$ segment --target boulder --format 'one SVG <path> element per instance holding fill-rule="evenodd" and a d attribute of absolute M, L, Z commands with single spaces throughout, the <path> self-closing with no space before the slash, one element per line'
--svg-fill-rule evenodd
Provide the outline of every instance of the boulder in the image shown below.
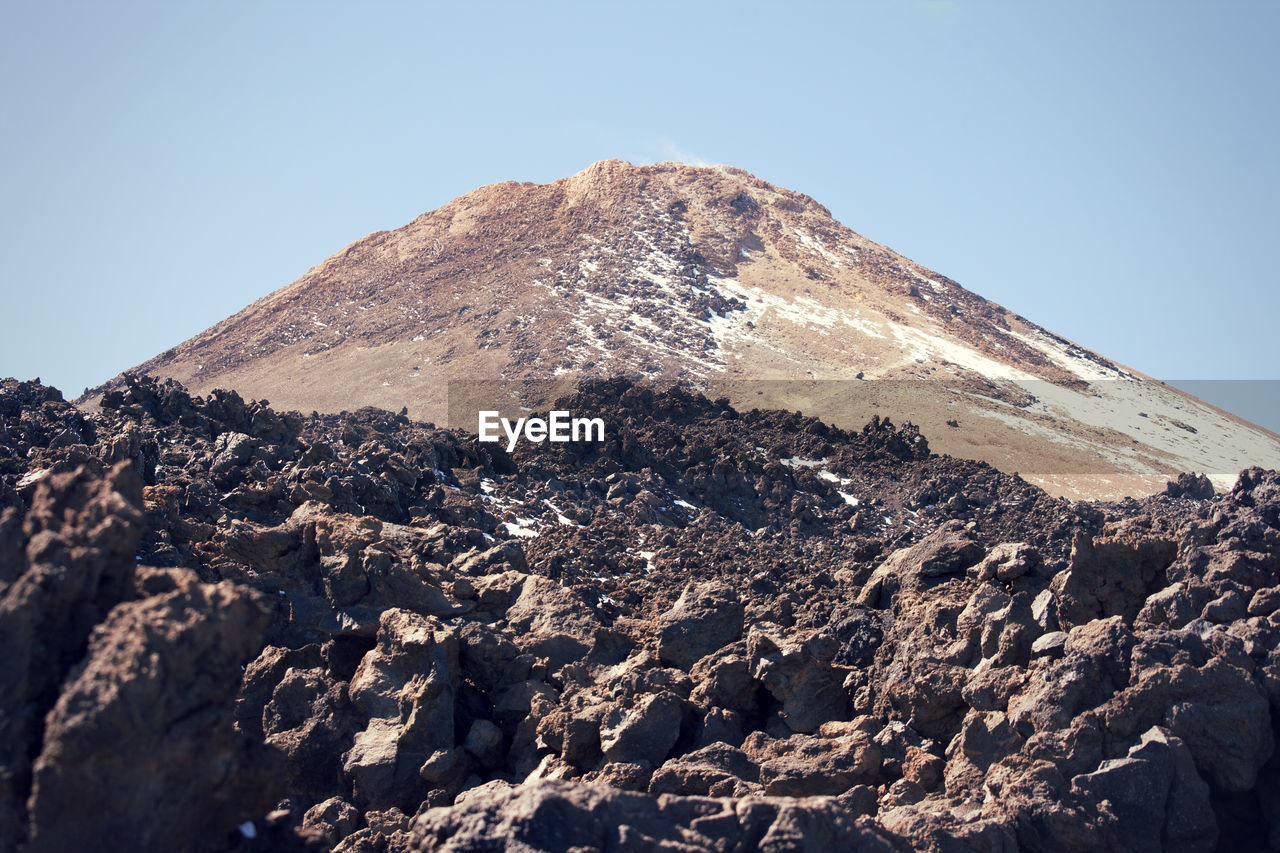
<path fill-rule="evenodd" d="M 141 479 L 131 462 L 119 462 L 103 477 L 87 466 L 43 477 L 33 491 L 30 506 L 19 526 L 19 514 L 11 508 L 4 514 L 5 574 L 7 579 L 0 602 L 0 645 L 7 661 L 0 669 L 0 849 L 13 849 L 24 832 L 31 779 L 31 761 L 39 750 L 46 715 L 56 703 L 63 680 L 84 655 L 91 631 L 119 602 L 132 597 L 137 551 L 144 523 Z"/>
<path fill-rule="evenodd" d="M 760 769 L 745 752 L 723 743 L 715 743 L 665 762 L 653 775 L 648 788 L 650 794 L 670 794 L 716 796 L 742 796 L 759 792 Z"/>
<path fill-rule="evenodd" d="M 1213 484 L 1205 474 L 1192 474 L 1184 472 L 1179 474 L 1175 480 L 1166 482 L 1165 493 L 1168 497 L 1179 498 L 1187 498 L 1195 500 L 1205 500 L 1212 499 L 1216 493 Z"/>
<path fill-rule="evenodd" d="M 85 662 L 66 686 L 47 720 L 43 747 L 33 767 L 28 850 L 220 849 L 221 841 L 236 826 L 266 813 L 280 789 L 276 766 L 262 746 L 235 728 L 233 706 L 243 663 L 257 651 L 268 618 L 258 594 L 230 584 L 201 585 L 189 571 L 176 575 L 174 592 L 118 605 L 94 632 Z"/>
<path fill-rule="evenodd" d="M 341 755 L 350 748 L 356 723 L 354 711 L 347 696 L 347 683 L 336 681 L 322 668 L 300 669 L 290 668 L 283 674 L 261 716 L 261 727 L 266 743 L 279 751 L 286 760 L 286 777 L 290 791 L 317 798 L 344 786 Z"/>
<path fill-rule="evenodd" d="M 1185 744 L 1166 730 L 1154 728 L 1143 734 L 1140 743 L 1129 749 L 1127 757 L 1103 761 L 1095 771 L 1077 776 L 1072 780 L 1072 792 L 1088 808 L 1106 808 L 1114 817 L 1113 833 L 1117 847 L 1129 851 L 1209 851 L 1216 848 L 1218 837 L 1217 821 L 1209 798 L 1209 786 L 1197 775 L 1194 760 Z"/>
<path fill-rule="evenodd" d="M 689 698 L 692 702 L 701 707 L 716 707 L 746 713 L 754 713 L 757 707 L 756 694 L 758 683 L 753 679 L 750 661 L 745 656 L 746 650 L 741 643 L 720 650 L 703 658 L 691 670 L 691 677 L 695 685 Z"/>
<path fill-rule="evenodd" d="M 351 749 L 345 754 L 343 769 L 352 779 L 358 800 L 378 808 L 403 803 L 410 808 L 422 800 L 420 768 L 436 751 L 454 747 L 454 698 L 458 684 L 458 643 L 456 635 L 433 618 L 397 609 L 384 611 L 378 626 L 377 645 L 364 656 L 348 688 L 360 720 Z"/>
<path fill-rule="evenodd" d="M 341 798 L 334 796 L 310 808 L 305 814 L 303 820 L 303 827 L 313 831 L 318 841 L 331 848 L 353 833 L 359 825 L 360 815 L 355 807 Z"/>
<path fill-rule="evenodd" d="M 479 719 L 473 722 L 464 741 L 462 746 L 477 762 L 483 768 L 492 770 L 500 765 L 503 757 L 503 734 L 501 729 L 491 721 Z"/>
<path fill-rule="evenodd" d="M 592 702 L 587 697 L 574 696 L 568 705 L 562 705 L 549 713 L 540 716 L 537 722 L 537 731 L 540 743 L 557 753 L 566 763 L 585 770 L 598 763 L 602 755 L 601 736 L 601 721 L 608 711 L 604 704 Z"/>
<path fill-rule="evenodd" d="M 290 670 L 320 669 L 324 667 L 324 657 L 320 644 L 311 643 L 296 649 L 269 645 L 246 667 L 235 709 L 237 725 L 241 730 L 256 737 L 264 737 L 263 726 L 263 712 L 272 699 L 274 691 Z"/>
<path fill-rule="evenodd" d="M 673 607 L 659 616 L 658 647 L 659 658 L 664 664 L 688 671 L 701 658 L 738 640 L 742 636 L 744 610 L 738 591 L 723 583 L 709 582 L 688 585 Z"/>
<path fill-rule="evenodd" d="M 780 704 L 779 715 L 792 732 L 813 732 L 827 721 L 847 719 L 849 714 L 849 696 L 844 688 L 845 670 L 834 667 L 831 662 L 838 648 L 830 636 L 819 633 L 798 636 L 769 623 L 761 623 L 752 627 L 748 637 L 748 657 L 752 675 Z"/>
<path fill-rule="evenodd" d="M 881 768 L 881 749 L 866 732 L 854 732 L 837 738 L 817 738 L 806 735 L 794 735 L 785 740 L 772 742 L 759 755 L 771 756 L 760 761 L 759 780 L 766 794 L 773 796 L 790 796 L 797 797 L 842 794 L 856 785 L 874 783 Z"/>
<path fill-rule="evenodd" d="M 962 573 L 983 558 L 983 549 L 966 524 L 953 518 L 943 523 L 918 543 L 896 551 L 875 570 L 859 594 L 859 602 L 877 608 L 887 607 L 892 596 L 902 589 L 915 589 L 921 580 Z"/>
<path fill-rule="evenodd" d="M 994 580 L 1009 583 L 1024 575 L 1038 571 L 1044 562 L 1038 550 L 1026 543 L 1001 543 L 992 548 L 973 570 L 979 581 Z"/>
<path fill-rule="evenodd" d="M 617 706 L 608 710 L 601 720 L 599 732 L 600 745 L 606 761 L 656 766 L 662 763 L 680 735 L 683 712 L 683 704 L 677 696 L 668 692 L 640 696 L 629 709 Z"/>
<path fill-rule="evenodd" d="M 1131 624 L 1151 594 L 1167 586 L 1167 570 L 1178 554 L 1177 542 L 1135 521 L 1110 525 L 1096 538 L 1081 533 L 1075 537 L 1069 567 L 1054 578 L 1051 586 L 1059 603 L 1059 620 L 1064 628 L 1081 625 L 1093 620 L 1118 615 Z"/>
<path fill-rule="evenodd" d="M 553 670 L 586 657 L 594 647 L 601 626 L 594 614 L 571 590 L 546 578 L 531 575 L 525 577 L 515 600 L 506 611 L 506 618 L 517 645 L 523 650 L 548 660 L 548 666 Z"/>

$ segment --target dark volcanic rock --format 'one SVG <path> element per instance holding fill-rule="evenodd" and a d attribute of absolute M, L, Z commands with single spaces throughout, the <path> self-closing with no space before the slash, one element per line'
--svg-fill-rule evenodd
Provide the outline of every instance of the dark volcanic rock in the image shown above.
<path fill-rule="evenodd" d="M 656 766 L 663 761 L 679 736 L 682 712 L 680 699 L 669 692 L 644 695 L 632 708 L 615 707 L 601 720 L 600 743 L 606 761 Z"/>
<path fill-rule="evenodd" d="M 735 591 L 726 584 L 714 582 L 689 585 L 672 608 L 659 617 L 658 651 L 661 661 L 665 664 L 688 670 L 701 658 L 739 639 L 743 629 L 743 606 Z"/>
<path fill-rule="evenodd" d="M 388 610 L 381 616 L 377 646 L 364 657 L 348 688 L 352 701 L 365 723 L 345 757 L 344 771 L 351 776 L 358 799 L 376 807 L 421 800 L 422 770 L 441 751 L 450 752 L 454 746 L 454 699 L 458 681 L 458 640 L 449 630 L 428 618 L 400 610 Z"/>
<path fill-rule="evenodd" d="M 1073 545 L 1070 567 L 1055 578 L 1052 587 L 1058 599 L 1059 620 L 1064 627 L 1083 624 L 1093 619 L 1122 615 L 1131 622 L 1138 613 L 1149 595 L 1164 588 L 1167 582 L 1167 571 L 1178 553 L 1176 542 L 1139 524 L 1126 522 L 1106 529 L 1101 537 L 1079 536 Z"/>
<path fill-rule="evenodd" d="M 188 571 L 174 572 L 172 592 L 118 605 L 94 631 L 84 665 L 70 677 L 46 722 L 43 749 L 34 763 L 28 850 L 112 849 L 218 849 L 227 829 L 266 813 L 278 791 L 267 748 L 235 730 L 231 705 L 240 677 L 240 665 L 256 652 L 267 617 L 254 592 L 228 584 L 200 585 Z"/>
<path fill-rule="evenodd" d="M 1166 484 L 1165 494 L 1171 497 L 1186 497 L 1196 499 L 1212 499 L 1216 492 L 1209 478 L 1203 474 L 1195 475 L 1183 472 L 1179 474 L 1176 479 Z"/>
<path fill-rule="evenodd" d="M 1214 849 L 1218 835 L 1217 823 L 1209 800 L 1209 786 L 1196 774 L 1194 763 L 1185 744 L 1162 729 L 1154 728 L 1143 735 L 1141 743 L 1130 749 L 1128 756 L 1102 762 L 1097 770 L 1076 777 L 1072 782 L 1073 794 L 1098 807 L 1106 800 L 1115 819 L 1114 831 L 1117 845 L 1128 851 L 1196 850 Z"/>
<path fill-rule="evenodd" d="M 889 838 L 857 820 L 834 801 L 818 801 L 754 798 L 739 800 L 672 797 L 654 798 L 597 786 L 544 782 L 469 800 L 463 805 L 426 811 L 414 823 L 412 843 L 415 850 L 475 851 L 501 849 L 545 851 L 580 849 L 710 850 L 729 849 L 770 851 L 851 849 L 888 852 L 895 849 Z"/>
<path fill-rule="evenodd" d="M 1069 504 L 980 464 L 931 455 L 919 431 L 879 418 L 855 434 L 789 412 L 740 412 L 679 387 L 659 391 L 619 381 L 586 384 L 557 408 L 609 413 L 605 443 L 521 444 L 513 454 L 379 410 L 303 418 L 224 392 L 192 398 L 178 385 L 132 376 L 87 416 L 35 383 L 0 382 L 0 636 L 7 654 L 0 678 L 0 848 L 451 850 L 730 849 L 1263 849 L 1280 841 L 1280 760 L 1273 752 L 1280 693 L 1280 475 L 1251 468 L 1222 496 L 1185 477 L 1166 494 L 1117 504 Z"/>
<path fill-rule="evenodd" d="M 22 528 L 20 548 L 15 516 L 10 514 L 7 576 L 0 602 L 0 647 L 5 648 L 5 665 L 0 670 L 0 824 L 0 848 L 10 849 L 26 832 L 25 802 L 29 794 L 30 768 L 42 741 L 46 715 L 57 701 L 62 681 L 85 653 L 90 633 L 116 604 L 132 595 L 136 548 L 142 532 L 142 483 L 130 463 L 119 463 L 103 476 L 84 466 L 45 478 L 36 488 Z"/>

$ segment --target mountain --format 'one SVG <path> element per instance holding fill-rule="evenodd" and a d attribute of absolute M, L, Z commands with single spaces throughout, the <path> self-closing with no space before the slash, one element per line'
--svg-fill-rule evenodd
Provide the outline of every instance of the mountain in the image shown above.
<path fill-rule="evenodd" d="M 134 369 L 178 380 L 197 394 L 228 387 L 281 408 L 332 413 L 372 405 L 433 422 L 475 427 L 449 408 L 449 381 L 506 380 L 521 383 L 522 402 L 535 407 L 555 396 L 530 381 L 597 375 L 684 381 L 729 398 L 737 406 L 798 410 L 850 429 L 881 415 L 918 424 L 937 451 L 991 463 L 1063 496 L 1105 499 L 1153 492 L 1178 471 L 1205 472 L 1222 489 L 1248 464 L 1280 468 L 1280 437 L 1058 336 L 843 226 L 817 201 L 732 168 L 603 161 L 569 178 L 542 185 L 510 182 L 480 188 L 395 230 L 368 235 L 230 318 Z M 84 403 L 121 384 L 118 379 L 86 395 Z"/>

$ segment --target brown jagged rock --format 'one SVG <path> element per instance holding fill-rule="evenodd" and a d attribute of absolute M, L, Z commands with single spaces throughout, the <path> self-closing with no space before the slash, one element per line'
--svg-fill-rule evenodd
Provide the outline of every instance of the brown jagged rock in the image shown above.
<path fill-rule="evenodd" d="M 1176 479 L 1168 482 L 1165 488 L 1165 494 L 1171 497 L 1184 497 L 1193 499 L 1204 500 L 1212 499 L 1215 495 L 1216 491 L 1211 480 L 1204 474 L 1192 474 L 1184 472 L 1178 475 Z"/>
<path fill-rule="evenodd" d="M 754 714 L 758 709 L 758 683 L 753 676 L 751 662 L 746 656 L 746 643 L 735 643 L 724 647 L 701 659 L 692 669 L 691 678 L 695 685 L 689 699 L 701 707 L 714 707 L 747 714 Z"/>
<path fill-rule="evenodd" d="M 317 804 L 309 809 L 304 816 L 303 825 L 306 829 L 313 830 L 322 843 L 332 848 L 354 832 L 358 827 L 360 816 L 358 810 L 351 804 L 339 797 L 335 796 Z"/>
<path fill-rule="evenodd" d="M 856 785 L 874 782 L 880 772 L 882 759 L 881 749 L 866 732 L 854 732 L 834 738 L 817 738 L 807 735 L 794 735 L 784 740 L 750 744 L 748 754 L 760 762 L 759 779 L 765 793 L 774 796 L 791 796 L 798 797 L 842 794 Z"/>
<path fill-rule="evenodd" d="M 1209 801 L 1209 787 L 1196 773 L 1191 754 L 1183 742 L 1162 729 L 1154 728 L 1142 735 L 1141 742 L 1130 749 L 1126 757 L 1103 761 L 1094 772 L 1077 776 L 1072 780 L 1072 793 L 1086 803 L 1098 807 L 1106 800 L 1114 817 L 1113 843 L 1126 851 L 1213 850 L 1218 839 L 1217 823 Z"/>
<path fill-rule="evenodd" d="M 688 670 L 701 658 L 739 639 L 743 629 L 743 606 L 732 589 L 724 583 L 711 582 L 689 585 L 674 606 L 659 617 L 658 654 L 664 664 Z"/>
<path fill-rule="evenodd" d="M 1150 594 L 1165 587 L 1166 571 L 1177 556 L 1177 544 L 1166 537 L 1133 522 L 1104 530 L 1103 535 L 1095 539 L 1082 534 L 1078 535 L 1073 545 L 1070 568 L 1056 577 L 1051 587 L 1058 599 L 1059 620 L 1064 627 L 1080 625 L 1094 619 L 1118 615 L 1131 622 L 1138 614 Z"/>
<path fill-rule="evenodd" d="M 319 644 L 311 644 L 295 649 L 267 645 L 246 668 L 235 708 L 237 726 L 243 731 L 256 737 L 263 737 L 263 712 L 272 699 L 276 687 L 291 670 L 307 670 L 322 667 L 324 661 L 323 652 Z"/>
<path fill-rule="evenodd" d="M 679 737 L 683 712 L 681 700 L 669 692 L 643 695 L 631 708 L 617 707 L 609 710 L 603 717 L 600 724 L 600 745 L 606 761 L 656 766 L 662 763 Z"/>
<path fill-rule="evenodd" d="M 7 633 L 44 618 L 93 630 L 196 589 L 227 589 L 266 608 L 261 650 L 206 709 L 281 762 L 241 821 L 188 838 L 172 828 L 170 846 L 381 851 L 507 843 L 505 833 L 554 850 L 566 837 L 536 833 L 519 815 L 548 808 L 578 844 L 624 843 L 593 834 L 591 807 L 628 833 L 626 843 L 786 849 L 879 839 L 900 849 L 1119 849 L 1156 836 L 1197 850 L 1217 839 L 1225 849 L 1262 849 L 1280 834 L 1279 760 L 1271 746 L 1280 688 L 1280 474 L 1253 470 L 1215 499 L 1162 496 L 1116 504 L 1066 503 L 980 464 L 931 455 L 917 430 L 881 418 L 854 434 L 792 412 L 740 411 L 682 388 L 658 389 L 622 382 L 581 384 L 558 407 L 608 412 L 611 443 L 521 446 L 510 456 L 384 411 L 293 417 L 229 393 L 193 398 L 179 387 L 135 377 L 117 401 L 81 421 L 37 387 L 0 393 L 13 448 L 0 442 L 0 554 L 16 555 L 3 601 L 22 591 L 46 610 L 5 611 Z M 40 828 L 71 808 L 57 750 L 79 743 L 80 730 L 27 728 L 13 780 L 43 754 Z M 86 639 L 46 673 L 48 710 L 84 695 Z M 118 706 L 95 692 L 74 719 L 110 724 Z M 83 813 L 146 790 L 135 781 L 109 793 L 83 791 Z M 102 460 L 129 457 L 143 481 L 130 491 Z M 46 563 L 31 563 L 27 524 L 50 530 Z M 200 773 L 168 782 L 173 800 L 201 796 Z M 233 446 L 245 448 L 238 464 L 210 470 Z M 200 608 L 165 618 L 169 627 L 200 620 Z M 164 677 L 201 679 L 202 660 Z M 186 747 L 162 731 L 157 754 Z"/>
<path fill-rule="evenodd" d="M 1034 572 L 1042 566 L 1042 557 L 1036 549 L 1024 543 L 1001 543 L 991 550 L 974 569 L 979 580 L 997 579 L 1004 582 L 1013 581 L 1029 572 Z"/>
<path fill-rule="evenodd" d="M 1133 686 L 1117 695 L 1103 709 L 1107 727 L 1117 738 L 1131 739 L 1145 724 L 1161 724 L 1187 744 L 1201 774 L 1220 790 L 1232 793 L 1254 788 L 1258 772 L 1271 756 L 1275 745 L 1265 695 L 1248 673 L 1216 656 L 1197 669 L 1189 666 L 1155 667 L 1142 671 Z"/>
<path fill-rule="evenodd" d="M 412 850 L 474 851 L 500 849 L 547 851 L 579 849 L 636 849 L 686 851 L 733 849 L 769 851 L 851 849 L 888 852 L 896 849 L 889 837 L 858 821 L 833 800 L 747 798 L 739 800 L 663 796 L 657 797 L 614 790 L 600 786 L 557 782 L 543 782 L 471 798 L 463 805 L 430 810 L 420 815 L 412 825 Z"/>
<path fill-rule="evenodd" d="M 563 586 L 544 578 L 533 575 L 526 577 L 515 600 L 506 611 L 506 620 L 515 632 L 517 645 L 536 656 L 546 658 L 551 668 L 555 669 L 584 657 L 593 650 L 600 625 L 594 614 L 575 597 L 574 593 Z"/>
<path fill-rule="evenodd" d="M 760 793 L 760 766 L 741 750 L 724 743 L 714 743 L 666 762 L 653 775 L 648 788 L 650 794 L 668 794 L 741 797 L 753 793 Z"/>
<path fill-rule="evenodd" d="M 865 585 L 859 597 L 860 602 L 876 607 L 887 607 L 890 599 L 899 589 L 916 589 L 923 579 L 959 573 L 977 563 L 983 555 L 981 546 L 964 523 L 957 520 L 949 520 L 915 545 L 896 551 L 877 568 Z"/>
<path fill-rule="evenodd" d="M 288 791 L 314 798 L 321 797 L 343 787 L 341 755 L 351 746 L 355 726 L 354 713 L 347 695 L 347 683 L 334 680 L 323 668 L 300 669 L 291 667 L 280 677 L 262 714 L 262 732 L 266 743 L 283 755 Z"/>
<path fill-rule="evenodd" d="M 132 464 L 121 461 L 102 478 L 86 467 L 44 478 L 36 488 L 19 537 L 16 512 L 7 514 L 8 582 L 0 599 L 0 647 L 5 648 L 5 665 L 0 668 L 0 848 L 11 849 L 26 833 L 26 803 L 31 782 L 31 765 L 42 743 L 45 715 L 55 706 L 63 679 L 84 654 L 91 631 L 117 603 L 131 598 L 136 552 L 142 532 L 142 481 Z"/>
<path fill-rule="evenodd" d="M 419 769 L 439 750 L 451 750 L 454 745 L 453 704 L 458 682 L 458 640 L 454 633 L 431 618 L 393 608 L 384 612 L 379 623 L 377 646 L 365 656 L 350 683 L 349 694 L 362 722 L 344 759 L 343 771 L 352 779 L 358 799 L 374 807 L 420 802 L 424 794 Z"/>
<path fill-rule="evenodd" d="M 73 673 L 46 722 L 43 749 L 33 765 L 28 850 L 220 849 L 238 825 L 267 813 L 278 790 L 277 766 L 267 748 L 235 729 L 231 703 L 240 680 L 241 664 L 257 652 L 268 617 L 256 593 L 230 584 L 200 585 L 188 571 L 177 574 L 173 592 L 118 605 L 94 631 L 84 665 Z"/>
<path fill-rule="evenodd" d="M 839 646 L 831 636 L 823 633 L 797 636 L 771 623 L 761 623 L 752 627 L 747 639 L 747 650 L 752 676 L 779 704 L 779 719 L 793 732 L 814 732 L 825 722 L 847 719 L 849 712 L 849 697 L 844 685 L 849 670 L 832 663 Z"/>

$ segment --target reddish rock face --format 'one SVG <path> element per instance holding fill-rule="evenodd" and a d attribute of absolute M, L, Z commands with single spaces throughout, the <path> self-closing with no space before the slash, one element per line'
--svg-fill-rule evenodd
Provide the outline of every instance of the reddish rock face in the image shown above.
<path fill-rule="evenodd" d="M 932 455 L 919 431 L 878 419 L 856 434 L 787 412 L 741 412 L 679 388 L 658 392 L 622 382 L 585 384 L 570 397 L 572 409 L 608 412 L 610 442 L 499 448 L 379 410 L 302 418 L 226 393 L 194 398 L 177 386 L 134 377 L 92 417 L 33 383 L 0 382 L 0 638 L 7 655 L 0 673 L 0 846 L 30 849 L 494 850 L 635 849 L 1261 849 L 1280 840 L 1280 765 L 1273 755 L 1280 668 L 1280 474 L 1251 468 L 1221 497 L 1191 487 L 1117 504 L 1067 503 L 980 463 Z"/>

